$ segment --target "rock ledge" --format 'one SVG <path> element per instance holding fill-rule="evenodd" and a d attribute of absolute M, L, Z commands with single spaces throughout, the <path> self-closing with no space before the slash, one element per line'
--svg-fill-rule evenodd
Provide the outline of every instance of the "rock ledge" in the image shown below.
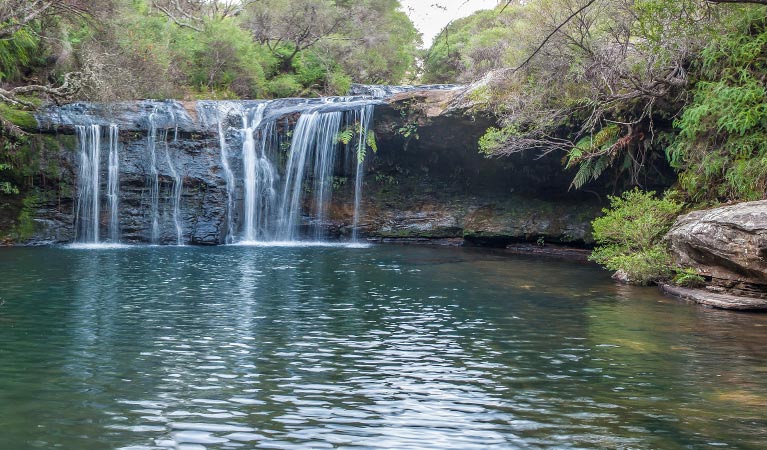
<path fill-rule="evenodd" d="M 720 293 L 711 292 L 705 289 L 696 289 L 686 288 L 665 284 L 660 286 L 663 292 L 686 300 L 690 300 L 708 306 L 719 309 L 743 311 L 767 311 L 767 300 Z"/>

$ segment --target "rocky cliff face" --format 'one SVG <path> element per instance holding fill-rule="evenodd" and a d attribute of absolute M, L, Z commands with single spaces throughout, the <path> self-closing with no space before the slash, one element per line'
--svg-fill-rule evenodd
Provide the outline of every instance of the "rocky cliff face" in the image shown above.
<path fill-rule="evenodd" d="M 521 242 L 585 245 L 591 243 L 589 223 L 603 206 L 606 189 L 595 192 L 568 192 L 570 175 L 564 173 L 558 156 L 539 157 L 534 153 L 502 159 L 487 159 L 478 153 L 477 140 L 493 122 L 492 118 L 456 107 L 455 99 L 461 91 L 452 87 L 444 90 L 413 90 L 393 93 L 376 107 L 374 126 L 379 151 L 367 153 L 359 229 L 361 236 L 375 240 L 433 241 L 498 246 Z M 193 244 L 223 244 L 227 226 L 227 182 L 222 164 L 218 125 L 220 119 L 235 181 L 233 218 L 236 228 L 241 221 L 243 195 L 241 113 L 260 102 L 211 102 L 139 101 L 105 105 L 80 103 L 41 111 L 37 117 L 40 126 L 34 131 L 44 138 L 46 160 L 39 163 L 59 167 L 59 177 L 29 192 L 22 202 L 10 198 L 0 220 L 0 228 L 7 242 L 21 244 L 46 244 L 71 242 L 74 237 L 78 143 L 73 128 L 84 123 L 120 126 L 120 199 L 119 220 L 122 243 L 148 242 L 151 219 L 148 208 L 150 192 L 147 130 L 150 113 L 167 136 L 157 148 L 156 167 L 159 174 L 160 243 L 176 243 L 172 216 L 173 179 L 170 161 L 183 180 L 180 208 L 184 241 Z M 324 225 L 332 237 L 343 238 L 350 236 L 353 217 L 353 176 L 339 168 L 333 179 L 333 201 Z M 298 115 L 309 105 L 321 104 L 327 99 L 288 99 L 270 103 L 266 112 L 288 134 Z M 102 207 L 101 227 L 107 227 L 106 211 Z M 305 224 L 317 219 L 309 214 L 301 218 Z M 339 103 L 355 102 L 357 98 L 344 98 Z"/>
<path fill-rule="evenodd" d="M 675 261 L 680 266 L 694 268 L 710 280 L 713 290 L 738 295 L 767 299 L 767 200 L 744 203 L 701 211 L 696 211 L 680 217 L 667 235 Z"/>

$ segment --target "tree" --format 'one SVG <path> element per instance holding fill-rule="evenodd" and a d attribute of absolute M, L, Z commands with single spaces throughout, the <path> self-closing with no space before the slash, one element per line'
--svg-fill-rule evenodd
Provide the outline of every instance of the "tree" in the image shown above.
<path fill-rule="evenodd" d="M 322 39 L 331 35 L 338 31 L 345 19 L 331 0 L 298 0 L 294 2 L 287 2 L 280 0 L 263 0 L 249 6 L 246 24 L 256 41 L 268 47 L 271 52 L 281 60 L 282 71 L 289 71 L 294 58 L 301 52 L 310 48 L 316 44 Z"/>

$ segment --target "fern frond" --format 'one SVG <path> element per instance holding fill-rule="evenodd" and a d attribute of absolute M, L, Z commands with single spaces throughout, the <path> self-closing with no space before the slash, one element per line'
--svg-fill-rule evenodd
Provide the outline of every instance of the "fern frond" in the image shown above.
<path fill-rule="evenodd" d="M 354 131 L 351 129 L 346 129 L 338 132 L 335 138 L 335 143 L 343 143 L 344 145 L 348 145 L 354 137 Z"/>
<path fill-rule="evenodd" d="M 372 149 L 375 154 L 378 150 L 376 138 L 376 137 L 374 133 L 375 132 L 369 131 L 366 138 L 366 145 Z"/>

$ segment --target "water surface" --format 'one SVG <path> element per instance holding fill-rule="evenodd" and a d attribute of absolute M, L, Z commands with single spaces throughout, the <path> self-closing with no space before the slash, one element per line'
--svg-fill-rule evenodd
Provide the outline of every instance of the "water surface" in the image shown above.
<path fill-rule="evenodd" d="M 72 449 L 387 448 L 462 449 L 485 448 L 765 448 L 767 438 L 767 317 L 758 315 L 715 311 L 661 296 L 655 289 L 616 286 L 606 273 L 588 264 L 496 254 L 474 250 L 383 246 L 367 248 L 230 246 L 213 248 L 1 249 L 0 265 L 0 449 Z"/>

